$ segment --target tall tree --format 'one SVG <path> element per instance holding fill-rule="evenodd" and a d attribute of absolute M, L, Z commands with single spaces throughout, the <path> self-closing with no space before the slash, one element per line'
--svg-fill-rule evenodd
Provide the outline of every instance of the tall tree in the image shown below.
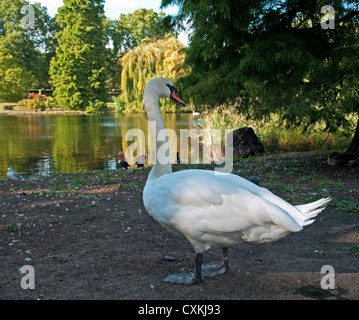
<path fill-rule="evenodd" d="M 51 19 L 47 13 L 46 7 L 42 7 L 38 4 L 30 5 L 28 1 L 22 0 L 0 0 L 0 85 L 1 89 L 0 94 L 0 101 L 17 101 L 22 98 L 26 97 L 27 91 L 31 86 L 35 87 L 46 84 L 48 80 L 48 59 L 45 59 L 49 53 L 47 44 L 48 40 L 51 36 Z M 26 25 L 26 16 L 30 16 L 32 24 L 31 28 Z M 31 9 L 31 15 L 25 8 Z"/>
<path fill-rule="evenodd" d="M 105 18 L 104 11 L 104 0 L 64 0 L 64 6 L 59 8 L 58 14 L 55 19 L 62 30 L 56 33 L 56 38 L 58 42 L 58 46 L 56 50 L 56 56 L 51 60 L 50 73 L 52 78 L 52 82 L 55 87 L 54 93 L 54 97 L 59 106 L 69 109 L 85 109 L 90 103 L 103 104 L 106 100 L 106 70 L 105 66 L 106 62 L 106 41 L 104 25 Z"/>
<path fill-rule="evenodd" d="M 331 0 L 306 1 L 302 0 L 265 1 L 231 0 L 162 0 L 162 5 L 177 4 L 180 8 L 179 19 L 187 20 L 193 31 L 191 36 L 187 59 L 193 71 L 184 81 L 188 93 L 196 97 L 199 103 L 220 104 L 232 102 L 240 104 L 239 112 L 245 113 L 255 118 L 267 116 L 274 112 L 280 113 L 288 125 L 311 125 L 318 121 L 325 121 L 327 130 L 335 130 L 341 127 L 348 127 L 347 114 L 359 113 L 359 95 L 356 89 L 359 79 L 359 64 L 358 53 L 359 33 L 358 24 L 359 12 L 357 1 Z M 330 4 L 334 10 L 334 29 L 328 28 L 331 22 L 323 20 L 322 8 Z M 350 151 L 359 152 L 359 121 L 355 137 Z"/>
<path fill-rule="evenodd" d="M 121 14 L 118 20 L 114 20 L 112 27 L 113 28 L 112 35 L 113 46 L 117 52 L 126 52 L 131 49 L 140 45 L 144 38 L 149 38 L 151 42 L 164 37 L 169 33 L 177 35 L 172 17 L 164 14 L 163 12 L 157 13 L 150 9 L 150 10 L 143 8 L 128 14 Z"/>
<path fill-rule="evenodd" d="M 170 15 L 166 15 L 162 12 L 159 13 L 143 8 L 134 11 L 134 12 L 120 15 L 119 19 L 107 21 L 108 36 L 112 43 L 110 57 L 110 80 L 113 86 L 119 88 L 121 85 L 121 75 L 122 69 L 121 65 L 117 63 L 122 56 L 131 49 L 132 49 L 140 45 L 143 41 L 150 42 L 165 38 L 166 34 L 172 34 L 177 36 L 173 19 Z"/>

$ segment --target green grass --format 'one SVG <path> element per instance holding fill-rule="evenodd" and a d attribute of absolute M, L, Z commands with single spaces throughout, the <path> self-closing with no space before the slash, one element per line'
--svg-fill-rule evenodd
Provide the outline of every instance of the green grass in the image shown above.
<path fill-rule="evenodd" d="M 329 203 L 328 206 L 328 207 L 337 208 L 341 209 L 349 213 L 353 213 L 359 211 L 359 204 L 352 201 L 343 200 L 339 200 L 339 201 L 333 203 Z"/>
<path fill-rule="evenodd" d="M 18 230 L 16 226 L 12 224 L 9 224 L 5 226 L 5 228 L 8 232 L 13 233 L 11 232 L 16 232 Z"/>
<path fill-rule="evenodd" d="M 359 252 L 359 246 L 354 244 L 350 247 L 350 252 L 354 254 L 358 254 Z"/>
<path fill-rule="evenodd" d="M 346 150 L 351 141 L 356 126 L 357 116 L 351 114 L 347 118 L 351 125 L 351 130 L 346 130 L 340 129 L 335 133 L 331 133 L 324 131 L 325 127 L 325 123 L 317 123 L 310 128 L 298 127 L 287 128 L 285 123 L 281 122 L 281 116 L 277 114 L 273 114 L 267 121 L 254 120 L 248 119 L 243 115 L 239 115 L 234 107 L 221 107 L 202 112 L 198 120 L 197 128 L 204 133 L 212 132 L 216 129 L 221 129 L 224 133 L 224 129 L 235 129 L 243 127 L 252 127 L 267 152 L 279 151 L 288 152 L 295 152 L 327 150 Z"/>

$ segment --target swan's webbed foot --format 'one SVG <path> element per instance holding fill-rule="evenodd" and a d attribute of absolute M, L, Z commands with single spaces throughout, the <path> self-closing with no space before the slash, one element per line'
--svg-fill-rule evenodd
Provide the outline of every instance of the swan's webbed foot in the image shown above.
<path fill-rule="evenodd" d="M 212 277 L 224 274 L 224 273 L 230 269 L 229 267 L 228 254 L 228 249 L 227 247 L 223 247 L 223 254 L 222 263 L 220 264 L 215 264 L 201 265 L 201 274 L 205 277 Z"/>
<path fill-rule="evenodd" d="M 205 277 L 212 277 L 224 274 L 229 268 L 229 267 L 223 264 L 211 264 L 209 265 L 202 265 L 202 275 Z"/>
<path fill-rule="evenodd" d="M 165 282 L 183 284 L 197 284 L 201 282 L 203 282 L 201 269 L 202 265 L 203 257 L 203 253 L 197 253 L 196 255 L 195 262 L 196 264 L 194 273 L 190 272 L 191 273 L 184 273 L 168 275 L 163 281 Z"/>
<path fill-rule="evenodd" d="M 192 273 L 180 273 L 178 274 L 171 274 L 169 275 L 164 279 L 162 281 L 170 283 L 183 284 L 197 284 L 203 281 L 201 277 L 194 277 L 196 276 Z"/>
<path fill-rule="evenodd" d="M 195 260 L 195 268 L 194 272 L 187 273 L 171 274 L 169 275 L 163 280 L 164 282 L 182 284 L 197 284 L 203 282 L 202 275 L 208 277 L 213 277 L 224 273 L 229 270 L 228 255 L 228 248 L 224 247 L 223 250 L 223 259 L 220 265 L 202 265 L 203 259 L 203 253 L 197 253 Z"/>

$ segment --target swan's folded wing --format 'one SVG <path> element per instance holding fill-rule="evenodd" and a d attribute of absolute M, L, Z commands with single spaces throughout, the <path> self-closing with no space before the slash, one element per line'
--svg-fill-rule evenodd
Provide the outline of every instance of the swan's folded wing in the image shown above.
<path fill-rule="evenodd" d="M 262 225 L 266 223 L 273 223 L 283 227 L 291 231 L 298 231 L 302 229 L 301 225 L 286 211 L 279 206 L 257 195 L 252 192 L 233 183 L 220 175 L 204 174 L 200 172 L 192 172 L 192 175 L 186 175 L 178 176 L 181 180 L 182 189 L 171 193 L 172 200 L 178 205 L 184 208 L 196 210 L 197 213 L 202 212 L 200 220 L 204 228 L 215 230 L 222 232 L 232 232 L 250 225 Z"/>
<path fill-rule="evenodd" d="M 171 195 L 170 195 L 173 201 L 180 205 L 183 205 L 203 207 L 214 205 L 223 205 L 223 194 L 232 193 L 236 190 L 232 190 L 224 185 L 218 185 L 211 176 L 202 174 L 195 175 L 184 175 L 177 177 L 180 181 L 181 188 L 180 190 L 172 189 Z"/>
<path fill-rule="evenodd" d="M 223 173 L 221 176 L 230 183 L 232 183 L 240 188 L 245 189 L 258 196 L 262 200 L 266 200 L 270 203 L 282 209 L 288 215 L 293 219 L 301 226 L 305 225 L 307 217 L 299 210 L 298 206 L 295 207 L 276 195 L 266 188 L 260 187 L 237 175 Z"/>

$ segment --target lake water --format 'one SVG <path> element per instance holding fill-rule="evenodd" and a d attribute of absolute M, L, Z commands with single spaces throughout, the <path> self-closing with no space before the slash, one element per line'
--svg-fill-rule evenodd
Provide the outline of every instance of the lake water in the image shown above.
<path fill-rule="evenodd" d="M 11 167 L 25 177 L 42 174 L 79 172 L 95 170 L 115 169 L 119 151 L 126 151 L 129 146 L 135 142 L 148 152 L 152 147 L 152 138 L 148 139 L 148 123 L 146 114 L 122 114 L 106 113 L 98 115 L 51 115 L 47 114 L 9 115 L 0 115 L 0 178 L 6 177 L 7 168 Z M 179 135 L 180 129 L 195 129 L 193 114 L 163 114 L 165 126 Z M 125 141 L 126 132 L 134 128 L 141 130 L 145 135 L 136 137 L 133 141 Z M 176 158 L 176 144 L 171 143 L 173 162 Z M 132 162 L 133 158 L 128 160 Z"/>

